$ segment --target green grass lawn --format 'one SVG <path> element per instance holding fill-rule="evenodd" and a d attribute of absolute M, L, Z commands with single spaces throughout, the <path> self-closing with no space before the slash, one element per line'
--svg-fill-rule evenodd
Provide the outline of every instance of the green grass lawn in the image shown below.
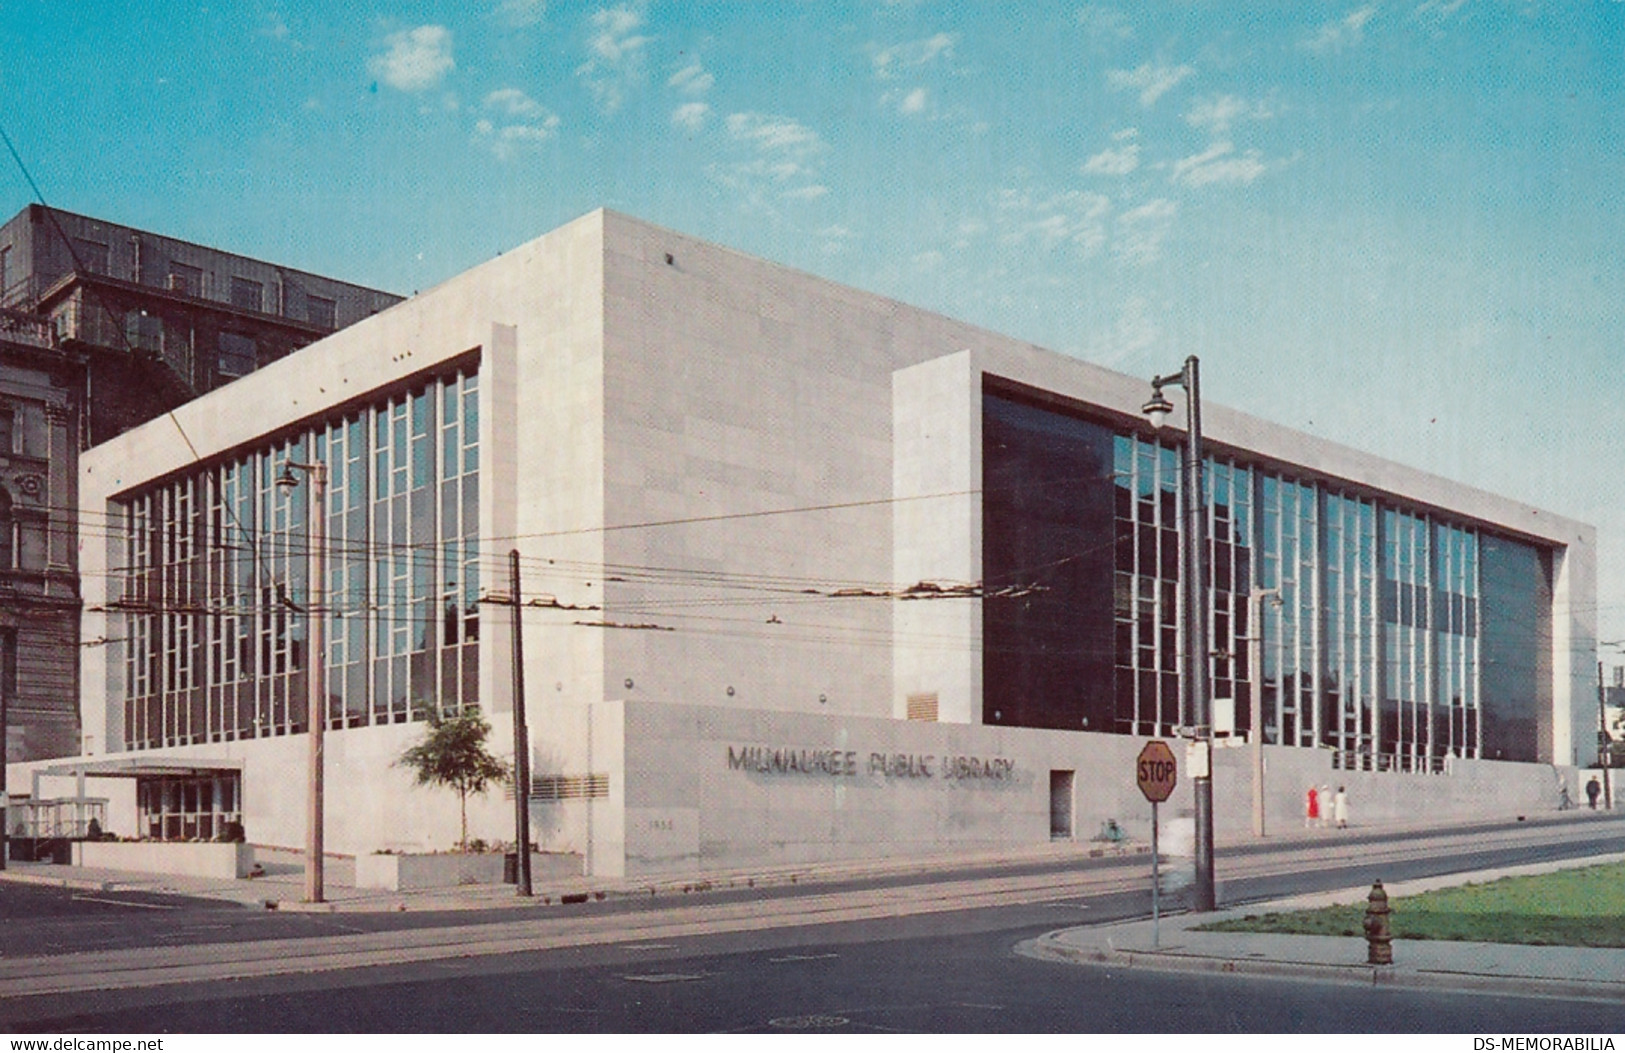
<path fill-rule="evenodd" d="M 1509 878 L 1439 890 L 1405 898 L 1390 897 L 1392 931 L 1396 939 L 1456 940 L 1558 946 L 1625 947 L 1625 867 L 1625 863 L 1572 869 L 1539 876 Z M 1271 913 L 1197 926 L 1206 931 L 1263 932 L 1298 934 L 1364 936 L 1362 921 L 1366 904 L 1278 914 Z"/>

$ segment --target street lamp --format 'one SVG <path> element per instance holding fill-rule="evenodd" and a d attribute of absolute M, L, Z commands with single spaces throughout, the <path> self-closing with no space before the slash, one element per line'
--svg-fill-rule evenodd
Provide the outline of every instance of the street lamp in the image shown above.
<path fill-rule="evenodd" d="M 307 509 L 309 584 L 306 615 L 308 642 L 307 695 L 307 721 L 309 736 L 309 781 L 305 881 L 305 902 L 319 903 L 324 901 L 324 784 L 325 676 L 325 535 L 327 468 L 325 464 L 284 461 L 276 486 L 290 492 L 299 482 L 292 470 L 299 469 L 307 474 L 311 483 L 311 500 Z"/>
<path fill-rule="evenodd" d="M 1183 486 L 1186 518 L 1183 589 L 1186 632 L 1182 684 L 1194 727 L 1193 785 L 1195 804 L 1195 873 L 1193 909 L 1199 912 L 1214 910 L 1216 905 L 1213 860 L 1211 721 L 1209 691 L 1206 605 L 1205 502 L 1203 491 L 1203 458 L 1200 421 L 1199 363 L 1196 355 L 1188 356 L 1180 373 L 1152 378 L 1152 396 L 1141 409 L 1159 429 L 1173 408 L 1161 391 L 1165 385 L 1176 384 L 1184 388 L 1187 413 L 1187 436 Z"/>
<path fill-rule="evenodd" d="M 1264 603 L 1267 598 L 1273 606 L 1281 606 L 1282 600 L 1278 589 L 1254 586 L 1249 593 L 1251 623 L 1248 636 L 1250 693 L 1250 747 L 1252 767 L 1252 803 L 1254 836 L 1261 838 L 1266 836 L 1264 793 L 1263 725 L 1262 704 L 1263 682 L 1263 615 Z"/>

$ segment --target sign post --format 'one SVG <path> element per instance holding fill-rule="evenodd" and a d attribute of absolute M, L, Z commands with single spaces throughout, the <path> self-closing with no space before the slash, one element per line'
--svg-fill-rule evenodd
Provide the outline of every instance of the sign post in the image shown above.
<path fill-rule="evenodd" d="M 1162 740 L 1151 740 L 1141 749 L 1136 762 L 1136 778 L 1139 789 L 1152 806 L 1152 880 L 1153 946 L 1160 946 L 1160 923 L 1159 822 L 1158 805 L 1171 795 L 1177 782 L 1177 763 L 1171 750 Z"/>

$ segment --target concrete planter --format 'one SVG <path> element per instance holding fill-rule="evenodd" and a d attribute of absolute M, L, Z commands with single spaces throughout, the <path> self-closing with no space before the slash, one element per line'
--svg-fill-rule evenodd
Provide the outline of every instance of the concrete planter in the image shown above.
<path fill-rule="evenodd" d="M 254 864 L 254 848 L 246 843 L 218 842 L 103 842 L 86 841 L 73 843 L 73 863 L 79 866 L 227 880 L 246 877 Z"/>
<path fill-rule="evenodd" d="M 439 854 L 381 854 L 361 855 L 356 858 L 356 887 L 395 890 L 434 888 L 473 884 L 500 884 L 503 877 L 503 855 L 499 853 L 443 853 Z"/>
<path fill-rule="evenodd" d="M 505 879 L 505 856 L 501 853 L 450 853 L 428 854 L 395 853 L 362 855 L 356 858 L 356 887 L 397 891 L 475 884 L 502 884 Z M 532 853 L 532 875 L 538 879 L 582 875 L 582 859 L 577 853 Z"/>

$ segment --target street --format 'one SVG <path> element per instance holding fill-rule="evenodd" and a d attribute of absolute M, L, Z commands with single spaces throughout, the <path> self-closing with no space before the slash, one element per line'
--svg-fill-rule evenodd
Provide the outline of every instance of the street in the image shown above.
<path fill-rule="evenodd" d="M 15 992 L 31 981 L 56 992 L 0 1000 L 0 1024 L 29 1031 L 277 1032 L 462 1031 L 1273 1031 L 1618 1031 L 1625 1022 L 1625 1009 L 1611 1005 L 1218 976 L 1175 975 L 1040 962 L 1013 953 L 1018 942 L 1056 928 L 1141 916 L 1149 909 L 1140 860 L 1130 858 L 1059 870 L 1043 866 L 675 898 L 629 899 L 471 915 L 290 915 L 150 896 L 121 906 L 121 895 L 0 884 L 2 992 Z M 1620 850 L 1625 820 L 1601 818 L 1581 823 L 1513 826 L 1443 835 L 1220 854 L 1223 900 L 1233 903 L 1369 882 L 1375 865 L 1385 880 Z M 161 969 L 173 969 L 176 982 L 157 984 Z"/>

